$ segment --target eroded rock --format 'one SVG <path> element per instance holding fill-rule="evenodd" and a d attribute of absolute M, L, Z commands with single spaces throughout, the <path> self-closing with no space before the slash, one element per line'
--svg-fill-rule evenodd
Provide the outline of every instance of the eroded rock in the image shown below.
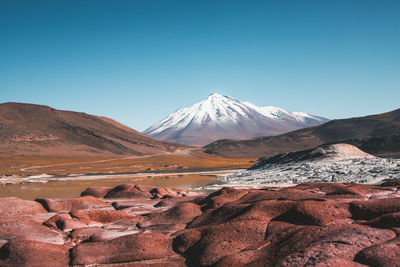
<path fill-rule="evenodd" d="M 91 209 L 106 208 L 111 206 L 111 205 L 95 197 L 89 196 L 83 196 L 85 197 L 69 198 L 60 198 L 52 199 L 48 198 L 40 199 L 36 199 L 36 201 L 42 204 L 48 211 L 53 212 L 67 211 L 83 209 Z"/>
<path fill-rule="evenodd" d="M 95 187 L 91 188 L 88 188 L 80 194 L 82 195 L 80 196 L 92 196 L 98 198 L 104 198 L 107 194 L 107 193 L 113 189 L 112 187 Z"/>
<path fill-rule="evenodd" d="M 0 239 L 13 240 L 27 240 L 44 242 L 54 244 L 63 244 L 64 242 L 62 235 L 58 232 L 53 230 L 46 226 L 42 225 L 42 220 L 36 218 L 32 216 L 22 215 L 24 216 L 0 216 Z"/>
<path fill-rule="evenodd" d="M 232 222 L 216 225 L 214 225 L 201 229 L 201 239 L 192 246 L 186 250 L 185 254 L 190 263 L 196 266 L 206 266 L 215 263 L 223 257 L 227 255 L 236 253 L 255 243 L 262 241 L 264 239 L 267 223 L 253 220 L 244 220 L 239 222 Z"/>
<path fill-rule="evenodd" d="M 379 216 L 388 213 L 400 212 L 400 198 L 389 198 L 391 197 L 383 199 L 374 199 L 366 201 L 355 201 L 350 203 L 350 210 L 353 215 L 355 219 L 363 219 L 368 220 Z"/>
<path fill-rule="evenodd" d="M 12 240 L 0 248 L 0 266 L 38 267 L 48 266 L 57 267 L 65 267 L 69 266 L 68 248 L 62 245 L 60 245 L 42 242 L 29 240 Z"/>
<path fill-rule="evenodd" d="M 312 225 L 326 225 L 334 221 L 343 219 L 347 219 L 351 217 L 351 214 L 348 209 L 348 204 L 338 201 L 303 201 L 296 203 L 293 207 L 283 214 L 275 219 L 281 221 L 285 221 L 289 222 L 293 224 Z"/>
<path fill-rule="evenodd" d="M 73 264 L 96 264 L 119 263 L 140 261 L 165 258 L 173 255 L 171 238 L 165 235 L 140 233 L 121 237 L 101 242 L 96 242 L 82 243 L 73 248 L 72 252 Z"/>
<path fill-rule="evenodd" d="M 39 203 L 34 201 L 24 200 L 14 197 L 8 197 L 6 198 L 0 198 L 0 215 L 14 216 L 21 215 L 27 215 L 43 213 L 47 213 L 47 210 Z"/>
<path fill-rule="evenodd" d="M 114 210 L 74 210 L 70 212 L 71 217 L 75 218 L 87 224 L 89 224 L 92 222 L 99 222 L 104 224 L 114 222 L 120 220 L 132 218 L 136 217 L 136 216 L 130 213 L 124 211 Z"/>
<path fill-rule="evenodd" d="M 253 264 L 259 263 L 266 259 L 271 262 L 273 266 L 313 266 L 335 260 L 339 258 L 348 261 L 353 261 L 355 255 L 360 251 L 372 245 L 390 240 L 396 236 L 394 231 L 377 229 L 353 224 L 331 224 L 326 227 L 316 226 L 311 226 L 303 227 L 290 233 L 290 234 L 264 248 L 264 255 Z"/>
<path fill-rule="evenodd" d="M 71 218 L 70 214 L 65 213 L 61 213 L 54 216 L 45 222 L 44 225 L 52 228 L 59 229 L 63 231 L 69 231 L 76 228 L 86 227 L 88 223 L 85 223 L 75 218 Z"/>
<path fill-rule="evenodd" d="M 392 186 L 380 186 L 332 183 L 309 183 L 287 188 L 243 189 L 224 188 L 207 196 L 182 190 L 136 185 L 123 185 L 112 188 L 91 188 L 82 193 L 83 197 L 73 198 L 41 199 L 36 202 L 12 198 L 0 200 L 0 266 L 16 266 L 9 263 L 13 261 L 19 266 L 54 266 L 83 265 L 123 267 L 131 266 L 317 266 L 395 266 L 399 260 L 399 241 L 395 234 L 400 234 L 400 204 L 397 189 Z M 54 255 L 59 256 L 59 262 L 53 258 L 45 259 Z"/>
<path fill-rule="evenodd" d="M 371 246 L 359 252 L 355 257 L 355 261 L 370 266 L 391 267 L 400 266 L 400 238 L 398 237 L 393 240 Z"/>

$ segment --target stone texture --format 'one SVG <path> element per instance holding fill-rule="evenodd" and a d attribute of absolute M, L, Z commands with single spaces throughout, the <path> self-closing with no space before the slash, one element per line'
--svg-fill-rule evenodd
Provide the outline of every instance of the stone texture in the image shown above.
<path fill-rule="evenodd" d="M 31 216 L 23 215 L 25 216 L 0 216 L 0 239 L 13 240 L 28 240 L 45 242 L 55 244 L 63 244 L 64 242 L 63 238 L 61 234 L 43 225 L 41 220 Z"/>
<path fill-rule="evenodd" d="M 71 217 L 70 214 L 64 213 L 55 215 L 42 224 L 51 228 L 58 229 L 64 231 L 69 231 L 76 228 L 85 227 L 87 226 L 87 223 L 82 222 L 79 220 Z"/>
<path fill-rule="evenodd" d="M 400 198 L 389 198 L 391 197 L 383 199 L 375 199 L 364 201 L 355 201 L 350 203 L 350 210 L 354 217 L 358 219 L 364 219 L 368 220 L 379 216 L 387 213 L 400 212 Z"/>
<path fill-rule="evenodd" d="M 213 208 L 217 208 L 225 204 L 225 203 L 234 201 L 239 199 L 244 196 L 248 193 L 248 190 L 241 190 L 228 187 L 225 187 L 218 191 L 207 196 L 200 204 L 206 206 L 203 208 L 208 209 Z"/>
<path fill-rule="evenodd" d="M 139 261 L 157 259 L 168 257 L 173 255 L 171 239 L 168 236 L 156 234 L 152 234 L 140 233 L 142 234 L 137 234 L 125 236 L 102 242 L 96 242 L 82 243 L 72 249 L 73 264 L 98 264 L 121 263 L 135 261 Z"/>
<path fill-rule="evenodd" d="M 145 222 L 148 222 L 152 224 L 167 223 L 174 223 L 178 222 L 185 223 L 192 221 L 196 217 L 202 214 L 200 206 L 196 204 L 192 203 L 179 203 L 179 204 L 171 208 L 160 213 L 156 213 L 150 214 L 145 216 Z"/>
<path fill-rule="evenodd" d="M 106 203 L 98 198 L 90 196 L 83 196 L 85 197 L 71 198 L 64 198 L 52 199 L 48 198 L 42 199 L 36 199 L 36 201 L 42 204 L 47 210 L 51 212 L 68 211 L 82 209 L 90 209 L 103 208 L 110 207 L 110 204 Z"/>
<path fill-rule="evenodd" d="M 400 238 L 398 237 L 394 239 L 383 243 L 374 245 L 363 250 L 358 253 L 355 257 L 355 261 L 370 266 L 393 267 L 400 266 Z"/>
<path fill-rule="evenodd" d="M 290 208 L 287 212 L 276 218 L 276 220 L 281 221 L 286 221 L 294 224 L 311 225 L 326 225 L 334 221 L 342 219 L 347 219 L 351 217 L 351 214 L 348 209 L 348 204 L 338 201 L 304 201 L 296 203 L 291 209 Z"/>
<path fill-rule="evenodd" d="M 383 228 L 400 227 L 400 212 L 397 212 L 393 213 L 389 213 L 376 217 L 373 219 L 372 219 L 365 223 L 367 224 L 376 227 Z"/>
<path fill-rule="evenodd" d="M 201 231 L 201 239 L 192 246 L 186 250 L 185 254 L 189 262 L 195 266 L 206 266 L 215 263 L 223 257 L 227 255 L 236 253 L 247 247 L 264 239 L 267 222 L 244 220 L 239 222 L 232 222 L 206 227 Z"/>
<path fill-rule="evenodd" d="M 26 215 L 44 213 L 48 212 L 47 211 L 41 204 L 34 201 L 24 200 L 18 198 L 12 197 L 9 197 L 5 198 L 0 198 L 0 215 L 7 215 L 9 216 Z"/>
<path fill-rule="evenodd" d="M 47 266 L 56 267 L 65 267 L 69 266 L 68 248 L 62 245 L 58 245 L 49 243 L 35 241 L 29 240 L 12 240 L 0 248 L 0 266 L 7 267 L 7 266 L 30 267 L 43 267 Z"/>
<path fill-rule="evenodd" d="M 89 188 L 82 193 L 82 197 L 72 198 L 40 199 L 36 202 L 12 198 L 0 199 L 0 266 L 108 266 L 112 267 L 143 266 L 367 266 L 398 266 L 400 244 L 396 235 L 400 235 L 400 202 L 394 182 L 380 186 L 332 183 L 309 183 L 286 188 L 244 189 L 223 188 L 207 196 L 175 189 L 135 185 L 123 185 L 112 188 Z"/>
<path fill-rule="evenodd" d="M 339 258 L 348 261 L 353 261 L 355 255 L 360 251 L 375 244 L 387 241 L 395 237 L 394 231 L 377 229 L 353 224 L 331 224 L 325 227 L 317 226 L 311 226 L 303 227 L 290 233 L 283 238 L 279 239 L 275 242 L 264 248 L 264 255 L 258 260 L 252 263 L 256 265 L 264 260 L 268 261 L 275 266 L 313 266 L 323 264 L 327 262 L 335 260 Z"/>
<path fill-rule="evenodd" d="M 108 198 L 135 198 L 133 199 L 140 198 L 156 198 L 179 197 L 185 197 L 191 195 L 196 195 L 196 193 L 192 193 L 184 190 L 168 188 L 164 188 L 148 186 L 138 185 L 127 184 L 123 184 L 113 188 L 103 197 Z M 91 191 L 95 191 L 92 188 Z"/>
<path fill-rule="evenodd" d="M 112 190 L 112 187 L 96 187 L 92 188 L 88 188 L 80 194 L 82 195 L 80 196 L 92 196 L 98 198 L 104 198 L 107 194 L 108 192 Z"/>
<path fill-rule="evenodd" d="M 70 212 L 71 216 L 72 217 L 77 219 L 84 223 L 89 224 L 93 222 L 99 222 L 104 224 L 114 222 L 120 220 L 132 218 L 137 217 L 134 215 L 124 211 L 114 210 L 74 210 Z"/>

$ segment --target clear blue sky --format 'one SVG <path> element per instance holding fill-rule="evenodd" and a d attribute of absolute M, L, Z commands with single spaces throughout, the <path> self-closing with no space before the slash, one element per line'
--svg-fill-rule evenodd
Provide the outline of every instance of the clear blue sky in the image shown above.
<path fill-rule="evenodd" d="M 342 118 L 383 112 L 400 108 L 400 1 L 368 0 L 301 0 L 252 1 L 160 0 L 114 1 L 62 0 L 36 1 L 0 0 L 0 102 L 24 102 L 49 105 L 56 108 L 78 111 L 111 117 L 138 130 L 143 130 L 177 109 L 191 105 L 215 91 L 262 106 L 273 105 L 292 111 L 302 111 L 330 118 Z"/>

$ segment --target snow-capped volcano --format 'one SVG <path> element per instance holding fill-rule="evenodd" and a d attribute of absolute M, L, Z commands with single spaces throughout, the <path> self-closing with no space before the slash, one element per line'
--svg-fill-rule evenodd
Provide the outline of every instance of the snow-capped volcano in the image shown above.
<path fill-rule="evenodd" d="M 289 112 L 281 108 L 269 106 L 265 107 L 259 107 L 247 102 L 241 102 L 230 97 L 216 93 L 209 95 L 207 99 L 195 104 L 188 108 L 181 109 L 171 114 L 163 120 L 153 125 L 143 132 L 146 134 L 157 139 L 174 142 L 192 145 L 204 145 L 219 139 L 246 139 L 259 136 L 265 136 L 276 135 L 302 128 L 321 124 L 328 121 L 327 119 L 311 115 L 301 112 Z"/>

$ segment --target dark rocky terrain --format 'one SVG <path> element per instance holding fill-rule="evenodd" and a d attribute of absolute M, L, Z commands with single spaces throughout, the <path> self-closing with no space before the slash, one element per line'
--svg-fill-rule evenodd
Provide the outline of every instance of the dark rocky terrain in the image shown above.
<path fill-rule="evenodd" d="M 359 139 L 347 140 L 346 143 L 354 145 L 364 151 L 368 151 L 368 153 L 381 156 L 385 156 L 400 157 L 400 133 L 396 134 L 385 136 L 366 138 L 364 139 Z"/>
<path fill-rule="evenodd" d="M 45 199 L 30 201 L 15 198 L 0 198 L 0 266 L 215 266 L 400 266 L 400 180 L 392 180 L 379 185 L 327 183 L 309 183 L 286 188 L 242 189 L 224 188 L 209 195 L 196 194 L 181 190 L 135 185 L 121 185 L 114 188 L 88 188 L 77 198 Z"/>
<path fill-rule="evenodd" d="M 219 140 L 203 147 L 203 150 L 207 153 L 215 154 L 227 157 L 270 157 L 278 154 L 308 149 L 327 143 L 348 143 L 356 146 L 368 153 L 378 156 L 400 156 L 400 108 L 393 111 L 376 115 L 346 119 L 334 120 L 318 126 L 303 129 L 276 136 L 264 137 L 260 137 L 247 140 Z"/>
<path fill-rule="evenodd" d="M 173 151 L 180 148 L 185 148 L 186 146 L 158 141 L 117 122 L 111 119 L 77 112 L 56 110 L 48 106 L 18 103 L 2 103 L 0 107 L 0 156 L 21 155 L 59 156 L 106 155 L 143 155 L 154 154 L 169 151 Z"/>

